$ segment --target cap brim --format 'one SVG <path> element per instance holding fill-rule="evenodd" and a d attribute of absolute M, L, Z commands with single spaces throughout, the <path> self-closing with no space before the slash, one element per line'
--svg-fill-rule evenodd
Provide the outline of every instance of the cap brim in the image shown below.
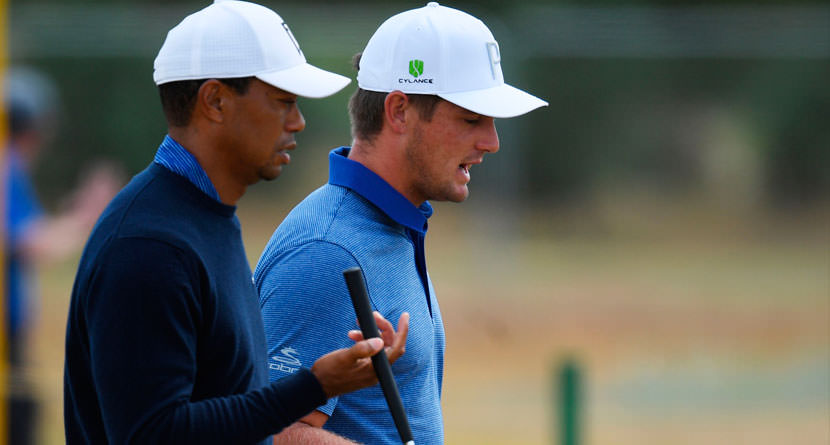
<path fill-rule="evenodd" d="M 442 93 L 437 96 L 461 107 L 482 115 L 497 118 L 508 118 L 521 115 L 540 107 L 549 105 L 546 101 L 507 84 L 486 89 L 454 93 Z"/>
<path fill-rule="evenodd" d="M 313 66 L 308 63 L 304 63 L 293 67 L 274 72 L 256 74 L 255 77 L 271 85 L 302 97 L 315 98 L 323 98 L 334 94 L 341 90 L 350 83 L 351 79 L 341 75 L 329 72 Z"/>

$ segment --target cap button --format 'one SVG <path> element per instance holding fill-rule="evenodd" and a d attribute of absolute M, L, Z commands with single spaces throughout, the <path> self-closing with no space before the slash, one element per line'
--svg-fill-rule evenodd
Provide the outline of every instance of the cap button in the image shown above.
<path fill-rule="evenodd" d="M 436 2 L 429 2 L 427 5 L 427 7 L 437 7 L 440 5 Z"/>

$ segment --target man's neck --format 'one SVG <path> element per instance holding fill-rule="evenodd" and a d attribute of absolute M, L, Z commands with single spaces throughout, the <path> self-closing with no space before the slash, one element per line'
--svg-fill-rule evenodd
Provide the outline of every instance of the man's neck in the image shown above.
<path fill-rule="evenodd" d="M 227 167 L 227 163 L 221 159 L 221 154 L 217 144 L 217 139 L 189 127 L 170 127 L 167 134 L 193 155 L 210 180 L 216 190 L 221 202 L 227 205 L 235 206 L 245 191 L 247 187 L 234 181 Z"/>
<path fill-rule="evenodd" d="M 355 139 L 348 155 L 349 159 L 360 163 L 383 179 L 416 207 L 422 205 L 426 199 L 419 196 L 412 190 L 411 182 L 408 175 L 409 171 L 406 164 L 405 147 L 396 147 L 381 140 L 379 135 L 373 142 Z"/>

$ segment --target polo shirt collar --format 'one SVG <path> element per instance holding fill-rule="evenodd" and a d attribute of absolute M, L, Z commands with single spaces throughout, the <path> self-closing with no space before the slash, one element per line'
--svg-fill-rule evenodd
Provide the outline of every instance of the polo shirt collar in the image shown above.
<path fill-rule="evenodd" d="M 157 152 L 154 158 L 154 162 L 161 165 L 174 172 L 186 178 L 203 192 L 217 201 L 222 202 L 215 187 L 204 170 L 200 165 L 197 160 L 189 151 L 168 135 L 166 135 Z"/>
<path fill-rule="evenodd" d="M 347 158 L 351 147 L 342 146 L 333 150 L 329 153 L 330 171 L 329 184 L 347 187 L 368 200 L 396 222 L 422 235 L 427 232 L 427 220 L 433 213 L 433 207 L 426 201 L 419 207 L 415 207 L 410 201 L 378 175 L 360 163 Z"/>

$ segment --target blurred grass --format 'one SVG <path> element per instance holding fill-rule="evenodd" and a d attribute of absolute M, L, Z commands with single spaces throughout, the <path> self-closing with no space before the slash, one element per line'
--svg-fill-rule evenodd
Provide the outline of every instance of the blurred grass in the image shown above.
<path fill-rule="evenodd" d="M 515 219 L 492 218 L 496 204 L 472 199 L 468 207 L 437 203 L 427 242 L 428 267 L 439 297 L 448 335 L 444 395 L 447 444 L 548 444 L 555 433 L 552 378 L 555 365 L 565 356 L 576 357 L 586 369 L 586 437 L 589 444 L 688 444 L 779 443 L 822 444 L 830 442 L 830 266 L 827 207 L 804 214 L 757 215 L 753 218 L 686 203 L 619 202 L 589 209 L 520 211 Z M 41 443 L 62 443 L 62 372 L 65 319 L 77 258 L 41 269 L 42 311 L 31 351 L 31 373 L 44 404 Z M 240 203 L 239 212 L 250 262 L 253 267 L 273 229 L 288 211 L 290 199 L 256 195 Z"/>

